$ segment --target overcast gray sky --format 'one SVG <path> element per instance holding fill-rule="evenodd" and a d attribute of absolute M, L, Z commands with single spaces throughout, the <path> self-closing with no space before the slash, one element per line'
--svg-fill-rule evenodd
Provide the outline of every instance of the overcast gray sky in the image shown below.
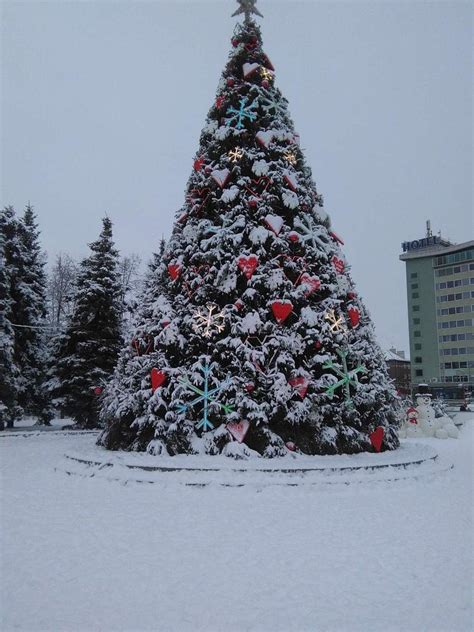
<path fill-rule="evenodd" d="M 2 2 L 2 203 L 21 209 L 29 199 L 39 215 L 43 244 L 51 258 L 61 250 L 80 258 L 99 231 L 100 218 L 106 213 L 114 220 L 117 245 L 123 253 L 138 252 L 147 260 L 162 234 L 169 235 L 176 210 L 181 206 L 204 119 L 214 99 L 218 80 L 226 60 L 235 19 L 229 17 L 237 5 L 232 0 L 165 2 Z M 290 103 L 290 109 L 304 149 L 336 230 L 346 241 L 345 249 L 357 287 L 373 316 L 381 344 L 408 348 L 404 264 L 398 261 L 401 241 L 423 236 L 425 219 L 431 218 L 434 230 L 459 243 L 473 237 L 472 194 L 472 4 L 468 2 L 336 2 L 259 0 L 265 48 L 276 68 L 277 83 Z"/>

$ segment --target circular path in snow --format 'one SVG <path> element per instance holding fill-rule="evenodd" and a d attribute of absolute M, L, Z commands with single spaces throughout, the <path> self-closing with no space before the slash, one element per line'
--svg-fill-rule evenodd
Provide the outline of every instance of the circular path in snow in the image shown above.
<path fill-rule="evenodd" d="M 147 483 L 178 484 L 201 487 L 212 485 L 236 487 L 247 485 L 257 486 L 280 485 L 298 486 L 305 485 L 365 483 L 377 481 L 393 481 L 432 475 L 447 471 L 453 467 L 451 463 L 441 462 L 436 451 L 432 446 L 405 439 L 397 451 L 379 453 L 362 453 L 354 455 L 310 456 L 289 453 L 285 458 L 236 460 L 227 457 L 213 456 L 154 456 L 142 453 L 112 452 L 94 445 L 80 451 L 68 451 L 54 469 L 72 475 L 101 478 L 122 483 Z"/>

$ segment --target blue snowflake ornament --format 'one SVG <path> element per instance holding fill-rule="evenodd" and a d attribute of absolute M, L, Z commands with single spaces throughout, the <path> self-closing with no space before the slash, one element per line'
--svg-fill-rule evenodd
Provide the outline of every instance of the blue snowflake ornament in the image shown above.
<path fill-rule="evenodd" d="M 244 123 L 245 119 L 252 121 L 256 120 L 257 115 L 254 111 L 257 104 L 254 102 L 249 105 L 246 105 L 247 101 L 248 101 L 247 97 L 242 97 L 239 102 L 239 109 L 237 109 L 232 106 L 228 108 L 227 113 L 232 115 L 226 119 L 226 125 L 229 126 L 236 122 L 235 129 L 241 129 L 244 127 Z"/>
<path fill-rule="evenodd" d="M 217 404 L 227 414 L 233 410 L 233 407 L 217 401 L 217 396 L 225 387 L 229 385 L 231 381 L 230 376 L 216 387 L 209 389 L 209 377 L 211 373 L 211 369 L 208 363 L 199 367 L 203 374 L 204 378 L 204 382 L 203 389 L 200 389 L 194 385 L 187 379 L 180 379 L 179 383 L 190 391 L 198 395 L 195 399 L 188 403 L 178 405 L 178 413 L 184 413 L 189 409 L 199 404 L 203 403 L 202 417 L 196 427 L 197 429 L 210 430 L 214 428 L 214 426 L 209 419 L 209 407 L 211 403 Z"/>

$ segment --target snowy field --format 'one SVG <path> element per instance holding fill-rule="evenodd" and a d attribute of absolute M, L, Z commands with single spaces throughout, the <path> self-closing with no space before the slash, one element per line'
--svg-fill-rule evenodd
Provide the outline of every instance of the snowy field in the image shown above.
<path fill-rule="evenodd" d="M 472 630 L 472 468 L 474 415 L 466 414 L 460 440 L 422 441 L 437 448 L 444 463 L 454 462 L 453 470 L 391 482 L 364 482 L 345 485 L 221 487 L 217 483 L 201 488 L 174 484 L 122 484 L 101 479 L 70 476 L 54 469 L 66 451 L 93 451 L 95 436 L 34 432 L 0 436 L 1 485 L 2 631 L 61 632 L 188 632 L 251 632 L 351 631 L 455 632 Z"/>

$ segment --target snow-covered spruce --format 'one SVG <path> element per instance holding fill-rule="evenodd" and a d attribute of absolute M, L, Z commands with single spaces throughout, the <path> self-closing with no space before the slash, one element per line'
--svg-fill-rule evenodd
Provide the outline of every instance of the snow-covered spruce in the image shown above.
<path fill-rule="evenodd" d="M 216 100 L 203 129 L 184 204 L 177 215 L 173 233 L 159 264 L 150 274 L 134 337 L 123 348 L 115 375 L 104 396 L 101 415 L 107 425 L 98 442 L 109 449 L 146 450 L 154 454 L 200 453 L 274 457 L 295 449 L 308 454 L 353 453 L 372 449 L 369 436 L 376 427 L 384 427 L 383 450 L 397 448 L 397 402 L 367 310 L 356 294 L 341 247 L 341 238 L 334 232 L 303 155 L 284 98 L 274 84 L 273 66 L 263 51 L 260 30 L 252 20 L 236 27 L 230 57 L 219 84 Z M 229 431 L 244 421 L 250 424 L 240 448 Z"/>
<path fill-rule="evenodd" d="M 47 350 L 44 326 L 46 315 L 46 277 L 44 269 L 44 257 L 39 241 L 39 233 L 33 208 L 28 204 L 22 217 L 18 219 L 12 206 L 6 207 L 0 214 L 0 232 L 4 241 L 3 252 L 6 269 L 5 278 L 8 288 L 6 293 L 8 305 L 6 318 L 13 333 L 13 361 L 16 368 L 15 386 L 16 414 L 10 416 L 9 425 L 20 412 L 37 417 L 40 423 L 48 424 L 53 415 L 44 387 L 47 365 Z"/>
<path fill-rule="evenodd" d="M 0 430 L 6 426 L 12 427 L 19 412 L 17 405 L 17 380 L 19 372 L 14 362 L 14 332 L 10 322 L 12 303 L 10 289 L 10 275 L 6 265 L 6 242 L 3 227 L 3 213 L 0 217 Z"/>
<path fill-rule="evenodd" d="M 118 260 L 118 253 L 114 246 L 112 235 L 112 223 L 109 218 L 104 218 L 102 230 L 98 240 L 90 244 L 91 254 L 81 262 L 77 283 L 77 290 L 74 309 L 64 334 L 60 337 L 56 349 L 56 364 L 54 377 L 51 381 L 55 387 L 51 394 L 59 401 L 63 412 L 74 419 L 78 427 L 87 428 L 98 426 L 98 391 L 110 377 L 113 372 L 122 343 L 121 332 L 121 289 L 117 272 Z"/>

